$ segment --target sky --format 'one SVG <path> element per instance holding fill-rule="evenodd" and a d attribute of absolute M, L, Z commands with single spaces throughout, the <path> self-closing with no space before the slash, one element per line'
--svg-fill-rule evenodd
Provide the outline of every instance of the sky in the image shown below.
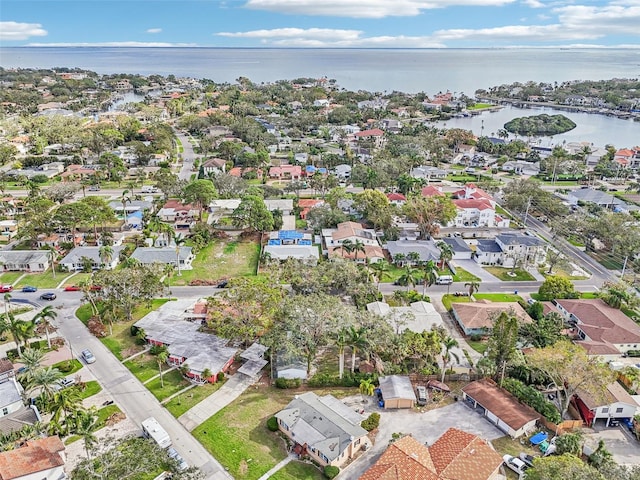
<path fill-rule="evenodd" d="M 640 0 L 172 0 L 2 0 L 0 4 L 0 46 L 162 46 L 288 48 L 424 48 L 597 47 L 640 48 Z"/>

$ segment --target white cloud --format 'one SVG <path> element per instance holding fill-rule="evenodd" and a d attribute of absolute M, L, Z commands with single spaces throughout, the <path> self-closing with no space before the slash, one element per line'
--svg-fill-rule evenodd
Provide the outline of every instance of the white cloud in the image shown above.
<path fill-rule="evenodd" d="M 300 15 L 363 18 L 382 18 L 392 16 L 417 16 L 424 10 L 457 6 L 500 6 L 514 2 L 514 0 L 397 0 L 393 1 L 387 0 L 247 0 L 245 7 L 250 9 L 271 11 L 285 14 Z"/>
<path fill-rule="evenodd" d="M 583 39 L 595 39 L 601 37 L 601 34 L 595 33 L 591 30 L 568 30 L 562 25 L 554 24 L 556 25 L 534 26 L 529 26 L 519 25 L 480 29 L 456 29 L 442 30 L 434 32 L 433 38 L 442 41 L 479 40 L 495 40 L 538 41 L 542 40 L 546 42 L 553 41 L 578 40 Z"/>
<path fill-rule="evenodd" d="M 151 29 L 147 29 L 146 32 L 147 33 L 154 34 L 163 32 L 161 28 L 149 28 Z"/>
<path fill-rule="evenodd" d="M 47 36 L 48 32 L 42 28 L 42 24 L 25 23 L 21 23 L 10 21 L 5 22 L 0 22 L 0 40 L 6 41 L 19 40 L 25 40 L 34 36 Z"/>
<path fill-rule="evenodd" d="M 524 0 L 523 3 L 531 8 L 542 8 L 546 6 L 546 5 L 538 0 Z"/>
<path fill-rule="evenodd" d="M 200 45 L 193 43 L 177 43 L 155 42 L 141 42 L 129 41 L 127 42 L 104 42 L 70 43 L 31 43 L 26 46 L 41 47 L 161 47 L 165 48 L 172 47 L 197 47 Z"/>
<path fill-rule="evenodd" d="M 335 41 L 354 40 L 358 38 L 362 32 L 357 30 L 326 29 L 322 28 L 312 28 L 308 29 L 294 28 L 280 28 L 276 29 L 266 29 L 243 32 L 220 32 L 215 35 L 220 36 L 238 38 L 260 38 L 264 39 L 277 38 L 295 38 L 332 40 Z"/>
<path fill-rule="evenodd" d="M 597 32 L 601 35 L 614 34 L 628 34 L 636 36 L 640 34 L 640 30 L 637 25 L 640 24 L 640 4 L 627 7 L 620 5 L 615 5 L 611 4 L 603 7 L 581 6 L 578 5 L 561 7 L 554 10 L 558 15 L 559 22 L 566 28 L 573 30 L 583 30 L 587 29 L 593 32 Z"/>

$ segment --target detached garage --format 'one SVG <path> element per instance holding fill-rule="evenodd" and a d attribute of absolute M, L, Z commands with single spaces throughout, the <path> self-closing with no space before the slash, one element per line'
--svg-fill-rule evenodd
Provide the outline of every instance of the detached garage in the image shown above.
<path fill-rule="evenodd" d="M 408 376 L 404 376 L 390 375 L 392 376 L 379 377 L 379 386 L 384 403 L 384 409 L 412 408 L 417 401 L 413 386 Z"/>
<path fill-rule="evenodd" d="M 540 414 L 531 408 L 521 403 L 513 396 L 490 379 L 483 379 L 472 383 L 462 389 L 464 400 L 473 408 L 480 411 L 492 423 L 513 438 L 518 437 L 536 429 L 536 423 L 540 418 Z"/>

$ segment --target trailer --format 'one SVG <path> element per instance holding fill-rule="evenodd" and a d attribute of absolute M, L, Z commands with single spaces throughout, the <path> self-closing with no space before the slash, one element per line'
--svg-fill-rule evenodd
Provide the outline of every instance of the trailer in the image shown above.
<path fill-rule="evenodd" d="M 154 417 L 149 417 L 142 422 L 142 428 L 143 434 L 145 438 L 149 438 L 155 441 L 161 448 L 165 449 L 171 446 L 172 442 L 169 435 Z"/>

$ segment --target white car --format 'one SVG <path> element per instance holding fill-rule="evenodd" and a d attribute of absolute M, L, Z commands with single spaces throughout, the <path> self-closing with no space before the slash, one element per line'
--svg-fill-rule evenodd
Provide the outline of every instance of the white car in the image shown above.
<path fill-rule="evenodd" d="M 178 469 L 179 471 L 183 471 L 187 469 L 188 468 L 188 464 L 187 463 L 179 454 L 173 447 L 171 447 L 167 449 L 168 456 L 172 459 L 174 459 L 177 463 Z"/>
<path fill-rule="evenodd" d="M 506 466 L 518 474 L 521 479 L 526 469 L 528 468 L 526 464 L 520 459 L 507 454 L 503 455 L 503 461 Z"/>
<path fill-rule="evenodd" d="M 96 360 L 95 356 L 94 356 L 90 350 L 86 349 L 81 352 L 81 355 L 84 360 L 87 364 L 91 364 L 95 362 Z"/>

